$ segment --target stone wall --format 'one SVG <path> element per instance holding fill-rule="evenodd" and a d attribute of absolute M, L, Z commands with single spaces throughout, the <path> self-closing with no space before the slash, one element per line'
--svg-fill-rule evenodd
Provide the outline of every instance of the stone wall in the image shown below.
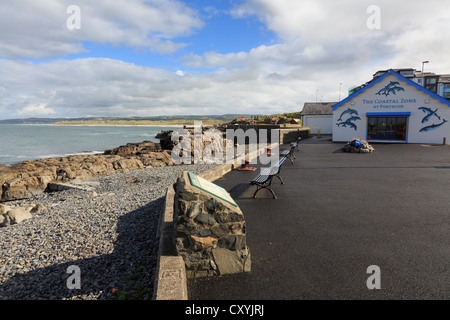
<path fill-rule="evenodd" d="M 309 128 L 297 128 L 293 129 L 283 128 L 284 129 L 280 129 L 280 144 L 285 144 L 297 141 L 297 140 L 300 136 L 302 139 L 306 139 L 308 137 L 309 133 Z"/>
<path fill-rule="evenodd" d="M 175 191 L 174 204 L 174 240 L 177 254 L 181 256 L 185 263 L 187 278 L 230 274 L 250 271 L 251 265 L 250 252 L 246 242 L 246 227 L 244 216 L 239 207 L 234 206 L 196 187 L 191 185 L 189 176 L 187 172 L 182 172 L 174 186 Z"/>

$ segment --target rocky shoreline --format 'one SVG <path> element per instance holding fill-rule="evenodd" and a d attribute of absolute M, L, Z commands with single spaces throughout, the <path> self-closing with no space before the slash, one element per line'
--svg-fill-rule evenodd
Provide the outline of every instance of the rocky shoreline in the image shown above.
<path fill-rule="evenodd" d="M 173 165 L 169 149 L 164 151 L 159 143 L 145 141 L 140 143 L 131 143 L 111 150 L 107 150 L 102 154 L 74 155 L 66 157 L 60 157 L 26 161 L 12 165 L 0 165 L 0 202 L 29 198 L 44 191 L 49 183 L 57 181 L 68 181 L 74 179 L 88 179 L 94 177 L 104 176 L 128 171 L 129 170 L 147 167 L 156 167 Z"/>
<path fill-rule="evenodd" d="M 151 299 L 157 258 L 157 247 L 156 230 L 167 186 L 176 182 L 179 173 L 187 170 L 198 174 L 210 169 L 215 165 L 185 165 L 141 168 L 140 164 L 138 169 L 132 169 L 117 173 L 83 180 L 79 183 L 82 187 L 55 192 L 35 193 L 27 199 L 11 201 L 6 204 L 11 208 L 33 208 L 39 204 L 41 209 L 31 213 L 31 218 L 19 223 L 0 228 L 0 242 L 2 246 L 0 253 L 0 300 L 31 299 L 55 300 L 68 299 L 100 300 L 105 299 Z M 80 268 L 81 289 L 69 289 L 66 284 L 71 274 L 66 272 L 70 266 L 76 266 Z M 117 158 L 120 162 L 127 158 Z"/>
<path fill-rule="evenodd" d="M 0 243 L 2 247 L 0 254 L 0 300 L 50 300 L 73 299 L 93 300 L 112 299 L 152 299 L 154 276 L 157 260 L 158 241 L 156 235 L 159 218 L 167 187 L 175 182 L 182 171 L 191 171 L 198 174 L 211 169 L 215 165 L 174 165 L 171 154 L 170 132 L 165 132 L 159 143 L 148 141 L 127 144 L 100 154 L 77 155 L 27 161 L 12 165 L 0 165 Z M 80 271 L 81 288 L 70 289 L 68 285 L 69 278 L 72 274 L 67 272 L 75 265 Z"/>

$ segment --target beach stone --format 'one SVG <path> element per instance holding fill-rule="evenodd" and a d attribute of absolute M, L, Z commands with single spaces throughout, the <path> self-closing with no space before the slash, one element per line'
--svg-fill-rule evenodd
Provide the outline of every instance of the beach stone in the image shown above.
<path fill-rule="evenodd" d="M 33 206 L 31 210 L 30 209 L 30 213 L 40 213 L 42 211 L 47 209 L 46 207 L 41 204 L 36 204 L 38 205 Z"/>
<path fill-rule="evenodd" d="M 1 214 L 3 215 L 0 215 L 0 227 L 5 227 L 9 225 L 10 225 L 10 221 L 9 217 L 5 214 Z"/>
<path fill-rule="evenodd" d="M 187 278 L 192 278 L 208 276 L 217 276 L 234 273 L 249 272 L 251 267 L 250 252 L 246 242 L 246 232 L 244 216 L 240 208 L 229 203 L 207 192 L 192 185 L 187 171 L 180 174 L 174 187 L 175 191 L 174 202 L 174 241 L 177 253 L 184 258 Z"/>
<path fill-rule="evenodd" d="M 0 204 L 0 213 L 1 215 L 6 214 L 10 209 L 11 211 L 11 207 L 10 207 L 6 205 Z"/>
<path fill-rule="evenodd" d="M 3 222 L 4 225 L 12 224 L 16 224 L 20 223 L 25 220 L 32 218 L 32 217 L 31 213 L 24 208 L 19 207 L 8 211 L 6 214 L 5 220 Z"/>

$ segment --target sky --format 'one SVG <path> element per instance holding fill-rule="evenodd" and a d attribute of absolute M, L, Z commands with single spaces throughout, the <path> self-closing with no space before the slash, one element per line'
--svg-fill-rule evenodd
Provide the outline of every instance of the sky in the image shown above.
<path fill-rule="evenodd" d="M 346 97 L 350 88 L 368 82 L 376 71 L 392 68 L 422 68 L 422 61 L 429 61 L 424 71 L 445 74 L 450 73 L 450 5 L 447 0 L 369 0 L 117 0 L 0 0 L 0 119 L 39 117 L 62 118 L 108 116 L 215 115 L 230 114 L 268 114 L 301 111 L 305 102 L 336 102 Z"/>

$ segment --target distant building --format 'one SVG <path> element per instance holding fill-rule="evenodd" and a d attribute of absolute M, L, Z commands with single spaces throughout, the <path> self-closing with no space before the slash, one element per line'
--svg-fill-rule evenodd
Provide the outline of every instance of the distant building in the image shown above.
<path fill-rule="evenodd" d="M 336 104 L 336 102 L 306 102 L 301 113 L 301 122 L 302 126 L 313 127 L 321 128 L 320 129 L 321 134 L 332 134 L 332 130 L 333 128 L 332 124 L 333 114 L 332 106 Z"/>

